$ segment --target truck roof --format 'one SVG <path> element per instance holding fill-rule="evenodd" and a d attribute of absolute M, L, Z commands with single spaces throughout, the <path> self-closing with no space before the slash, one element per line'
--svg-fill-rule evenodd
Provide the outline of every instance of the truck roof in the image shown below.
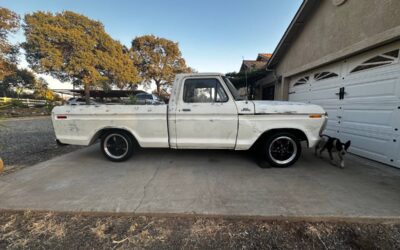
<path fill-rule="evenodd" d="M 194 76 L 224 76 L 224 74 L 216 72 L 204 72 L 202 73 L 185 73 L 177 74 L 177 77 L 181 77 Z"/>

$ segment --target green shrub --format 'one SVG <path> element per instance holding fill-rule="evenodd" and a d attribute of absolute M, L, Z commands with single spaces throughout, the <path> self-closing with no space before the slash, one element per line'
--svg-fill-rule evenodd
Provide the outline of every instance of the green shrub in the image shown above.
<path fill-rule="evenodd" d="M 21 102 L 23 101 L 14 99 L 12 99 L 10 105 L 11 103 L 11 107 L 20 108 L 26 108 L 29 107 Z"/>
<path fill-rule="evenodd" d="M 48 103 L 50 102 L 46 103 L 45 108 L 48 113 L 51 113 L 52 109 L 56 106 L 52 103 Z"/>
<path fill-rule="evenodd" d="M 133 104 L 137 104 L 137 97 L 135 95 L 131 95 L 130 97 L 129 95 L 129 99 L 128 104 L 133 105 Z"/>

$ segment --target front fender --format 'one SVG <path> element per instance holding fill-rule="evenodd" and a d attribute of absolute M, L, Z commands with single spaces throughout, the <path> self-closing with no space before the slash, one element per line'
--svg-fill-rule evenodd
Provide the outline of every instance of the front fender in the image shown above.
<path fill-rule="evenodd" d="M 308 143 L 308 147 L 313 147 L 319 140 L 319 133 L 326 119 L 324 116 L 320 118 L 311 118 L 307 115 L 243 115 L 239 117 L 239 126 L 236 146 L 235 150 L 247 150 L 262 136 L 269 131 L 274 131 L 295 130 L 304 134 Z"/>

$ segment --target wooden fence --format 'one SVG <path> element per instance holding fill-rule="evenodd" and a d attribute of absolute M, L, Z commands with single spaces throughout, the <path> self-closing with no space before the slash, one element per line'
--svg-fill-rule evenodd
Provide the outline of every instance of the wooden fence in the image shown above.
<path fill-rule="evenodd" d="M 19 102 L 29 107 L 45 106 L 48 102 L 45 100 L 27 99 L 21 98 L 17 99 L 19 98 L 0 97 L 0 105 L 5 105 L 10 103 L 14 101 Z"/>

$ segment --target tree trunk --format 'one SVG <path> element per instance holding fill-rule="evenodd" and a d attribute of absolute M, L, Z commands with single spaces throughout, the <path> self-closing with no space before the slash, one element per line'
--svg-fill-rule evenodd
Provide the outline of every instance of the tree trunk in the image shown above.
<path fill-rule="evenodd" d="M 161 89 L 160 88 L 160 82 L 159 81 L 155 81 L 155 83 L 157 87 L 157 95 L 160 96 L 161 96 L 160 93 Z"/>
<path fill-rule="evenodd" d="M 84 84 L 84 88 L 85 98 L 86 104 L 89 105 L 90 103 L 90 86 L 88 84 Z"/>

